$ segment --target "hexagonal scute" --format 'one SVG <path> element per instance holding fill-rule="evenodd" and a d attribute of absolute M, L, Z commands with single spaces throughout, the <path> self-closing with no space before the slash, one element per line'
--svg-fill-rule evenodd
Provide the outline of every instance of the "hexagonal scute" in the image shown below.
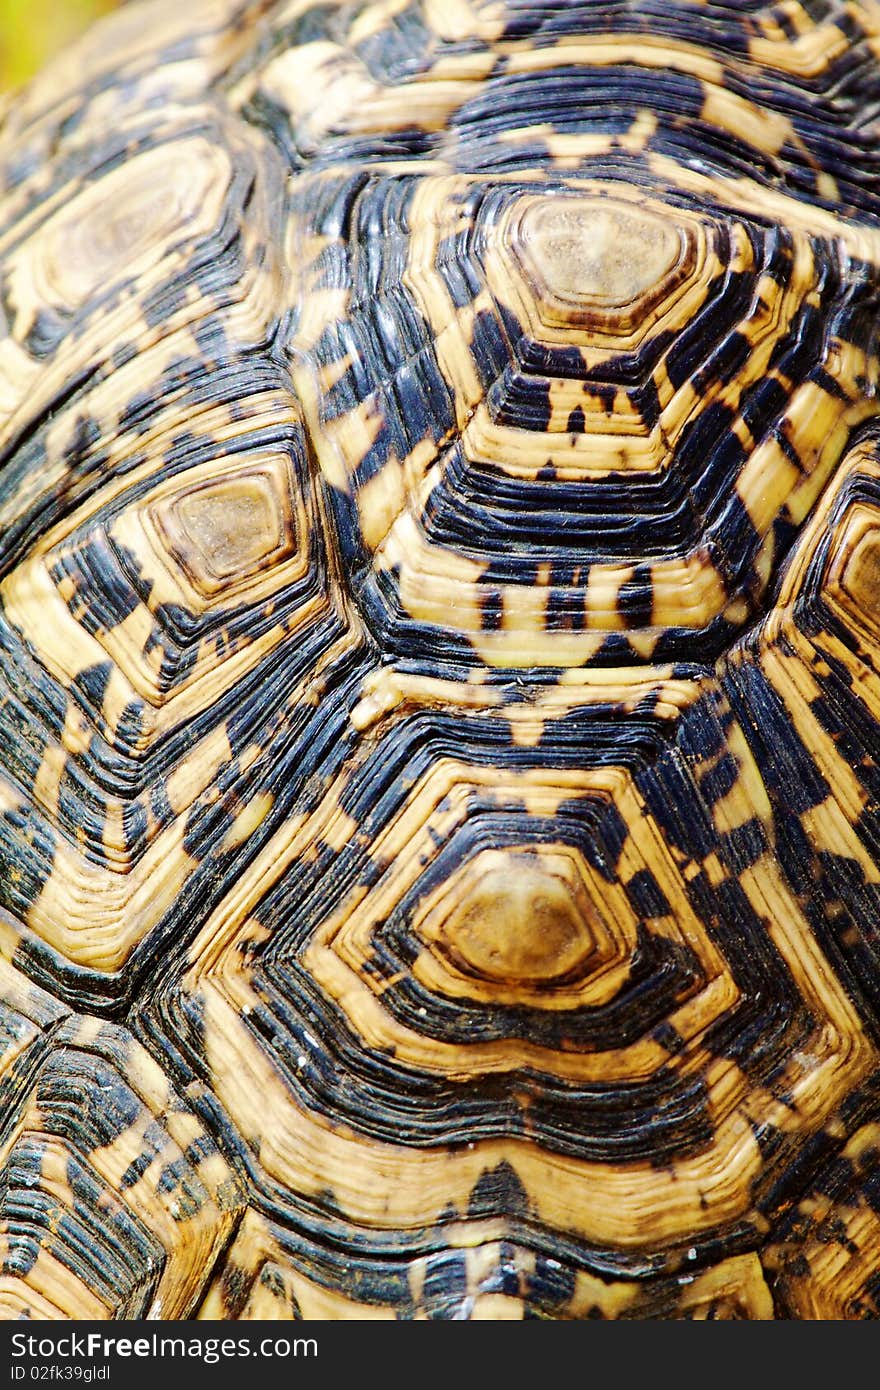
<path fill-rule="evenodd" d="M 3 1233 L 0 1302 L 5 1318 L 185 1318 L 199 1296 L 213 1262 L 227 1242 L 243 1206 L 242 1186 L 192 1109 L 176 1094 L 155 1062 L 124 1028 L 109 1024 L 71 1016 L 57 1020 L 7 1108 L 0 1154 L 0 1219 Z"/>
<path fill-rule="evenodd" d="M 461 0 L 344 4 L 153 0 L 128 6 L 3 110 L 0 149 L 0 1306 L 7 1317 L 268 1319 L 853 1318 L 877 1315 L 880 949 L 880 363 L 880 200 L 868 128 L 880 94 L 878 7 L 845 0 L 650 5 Z"/>
<path fill-rule="evenodd" d="M 355 575 L 364 616 L 386 650 L 432 660 L 505 667 L 554 667 L 715 656 L 753 614 L 778 561 L 784 532 L 803 520 L 837 461 L 850 430 L 875 409 L 870 326 L 840 345 L 833 331 L 853 290 L 840 276 L 834 242 L 809 236 L 799 224 L 772 227 L 685 207 L 651 188 L 572 178 L 558 188 L 472 174 L 387 176 L 379 169 L 371 175 L 303 174 L 292 214 L 292 275 L 311 311 L 298 320 L 288 348 L 320 466 L 332 491 L 341 543 Z M 595 276 L 636 264 L 645 281 L 609 288 L 622 302 L 604 306 Z M 384 265 L 359 252 L 355 242 L 383 227 Z M 404 324 L 408 350 L 393 352 Z M 812 337 L 818 315 L 829 331 Z M 570 297 L 574 265 L 580 297 Z"/>

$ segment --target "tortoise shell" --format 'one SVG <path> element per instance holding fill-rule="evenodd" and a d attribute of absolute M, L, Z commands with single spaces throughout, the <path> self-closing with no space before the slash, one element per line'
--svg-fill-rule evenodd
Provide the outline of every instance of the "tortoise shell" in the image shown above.
<path fill-rule="evenodd" d="M 47 1318 L 856 1318 L 880 1314 L 880 415 L 877 338 L 880 256 L 880 5 L 829 0 L 723 4 L 698 0 L 409 0 L 317 5 L 305 0 L 151 0 L 104 22 L 7 106 L 0 136 L 0 909 L 2 1315 Z"/>

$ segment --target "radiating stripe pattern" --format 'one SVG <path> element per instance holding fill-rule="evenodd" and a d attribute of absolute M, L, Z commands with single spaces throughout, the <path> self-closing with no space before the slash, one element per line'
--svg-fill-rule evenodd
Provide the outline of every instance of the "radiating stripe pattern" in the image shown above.
<path fill-rule="evenodd" d="M 400 0 L 316 5 L 303 0 L 148 0 L 109 18 L 8 107 L 0 127 L 0 1155 L 0 1304 L 11 1318 L 857 1318 L 877 1316 L 880 1006 L 880 409 L 878 391 L 880 8 L 871 2 Z"/>

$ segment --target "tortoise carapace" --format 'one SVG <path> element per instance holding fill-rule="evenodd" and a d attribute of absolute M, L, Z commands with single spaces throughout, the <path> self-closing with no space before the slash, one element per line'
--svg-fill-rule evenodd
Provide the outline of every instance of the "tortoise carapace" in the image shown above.
<path fill-rule="evenodd" d="M 30 1318 L 858 1318 L 880 1314 L 880 462 L 877 331 L 880 278 L 880 5 L 872 1 L 403 0 L 316 4 L 303 0 L 154 0 L 124 6 L 7 104 L 0 133 L 0 1067 L 0 1309 Z"/>

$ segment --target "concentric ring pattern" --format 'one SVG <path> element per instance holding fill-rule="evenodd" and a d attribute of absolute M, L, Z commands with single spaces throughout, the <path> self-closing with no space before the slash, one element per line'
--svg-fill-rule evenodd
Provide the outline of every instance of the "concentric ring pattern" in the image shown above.
<path fill-rule="evenodd" d="M 880 949 L 880 411 L 878 388 L 880 11 L 875 4 L 423 0 L 317 5 L 304 0 L 157 0 L 125 7 L 9 106 L 0 129 L 0 977 L 2 983 L 0 1297 L 7 1316 L 113 1318 L 851 1318 L 877 1316 Z"/>

